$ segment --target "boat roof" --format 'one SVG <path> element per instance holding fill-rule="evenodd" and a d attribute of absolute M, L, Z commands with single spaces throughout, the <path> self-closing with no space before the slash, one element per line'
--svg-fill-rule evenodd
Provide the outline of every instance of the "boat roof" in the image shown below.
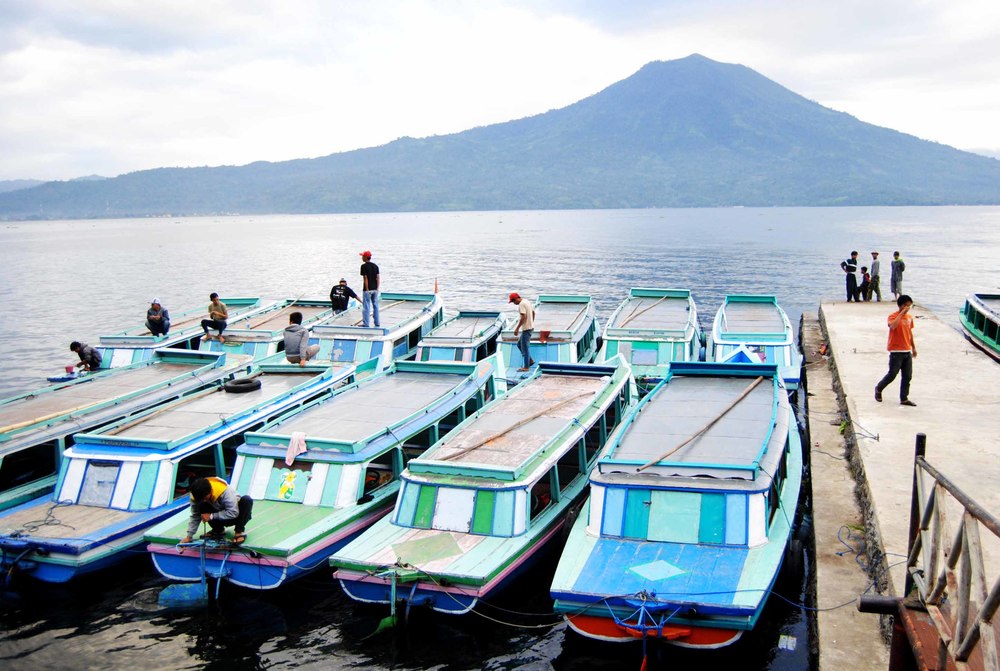
<path fill-rule="evenodd" d="M 591 297 L 583 295 L 539 295 L 535 308 L 534 327 L 534 339 L 542 332 L 572 334 L 582 331 L 593 317 L 593 311 Z M 517 320 L 512 320 L 504 332 L 512 332 Z"/>
<path fill-rule="evenodd" d="M 332 311 L 329 301 L 324 299 L 288 299 L 274 303 L 266 308 L 238 318 L 229 320 L 225 333 L 226 340 L 240 341 L 244 340 L 277 339 L 282 337 L 284 329 L 289 325 L 289 315 L 294 312 L 300 312 L 303 316 L 302 325 L 306 327 L 331 315 Z"/>
<path fill-rule="evenodd" d="M 418 346 L 471 346 L 479 343 L 500 331 L 505 320 L 501 312 L 497 311 L 461 311 L 456 315 L 448 319 L 422 338 Z"/>
<path fill-rule="evenodd" d="M 151 335 L 144 323 L 126 329 L 120 332 L 99 336 L 99 344 L 103 346 L 146 345 L 166 346 L 170 343 L 187 339 L 193 334 L 201 331 L 201 321 L 207 317 L 208 300 L 198 306 L 180 311 L 170 310 L 171 322 L 171 330 L 167 336 L 158 338 Z M 221 301 L 226 304 L 231 320 L 240 315 L 246 315 L 263 309 L 274 303 L 274 300 L 266 300 L 259 297 L 222 297 Z"/>
<path fill-rule="evenodd" d="M 324 398 L 257 431 L 245 435 L 246 444 L 239 452 L 258 453 L 257 447 L 280 447 L 283 454 L 293 433 L 304 432 L 308 450 L 331 450 L 347 454 L 360 452 L 373 440 L 388 433 L 417 417 L 428 423 L 441 419 L 430 408 L 439 401 L 455 398 L 458 406 L 466 399 L 457 390 L 464 385 L 481 386 L 494 372 L 494 363 L 461 364 L 397 362 L 393 367 L 337 392 L 333 397 Z M 309 460 L 310 453 L 301 456 Z M 444 414 L 454 409 L 449 406 Z"/>
<path fill-rule="evenodd" d="M 982 311 L 991 315 L 996 320 L 1000 320 L 1000 294 L 996 294 L 976 293 L 971 296 L 970 302 L 980 307 Z"/>
<path fill-rule="evenodd" d="M 251 357 L 184 350 L 157 350 L 152 359 L 125 367 L 106 370 L 69 383 L 55 385 L 0 401 L 0 444 L 21 432 L 41 426 L 46 427 L 65 420 L 73 422 L 77 430 L 81 428 L 78 421 L 82 416 L 134 400 L 138 402 L 170 387 L 175 387 L 181 378 L 198 382 L 193 388 L 206 384 L 250 362 Z"/>
<path fill-rule="evenodd" d="M 381 335 L 402 328 L 412 321 L 441 307 L 441 301 L 437 294 L 396 293 L 380 293 L 379 307 L 381 327 L 363 327 L 362 306 L 357 306 L 339 313 L 314 328 L 313 335 L 321 338 L 342 337 L 357 337 L 363 334 L 374 334 Z"/>
<path fill-rule="evenodd" d="M 641 473 L 656 476 L 723 479 L 739 489 L 738 481 L 755 482 L 754 489 L 759 489 L 762 475 L 769 482 L 770 464 L 779 460 L 787 438 L 790 410 L 784 388 L 779 383 L 775 366 L 744 366 L 755 370 L 726 374 L 737 366 L 722 366 L 719 376 L 707 372 L 713 364 L 680 364 L 672 367 L 671 375 L 643 400 L 626 420 L 603 457 L 598 461 L 598 474 L 636 474 L 639 467 L 649 464 Z M 697 374 L 678 374 L 678 370 L 703 370 Z"/>
<path fill-rule="evenodd" d="M 540 370 L 458 427 L 424 454 L 410 461 L 407 468 L 413 473 L 467 476 L 507 481 L 532 478 L 540 468 L 544 468 L 553 445 L 564 445 L 567 432 L 580 431 L 592 414 L 602 412 L 612 395 L 611 390 L 619 388 L 628 379 L 627 367 L 588 365 L 565 366 L 566 372 L 560 374 L 558 365 L 541 364 Z"/>
<path fill-rule="evenodd" d="M 774 296 L 754 295 L 733 295 L 727 297 L 716 316 L 715 325 L 715 337 L 729 339 L 755 336 L 786 337 L 790 336 L 790 326 L 787 317 Z"/>
<path fill-rule="evenodd" d="M 619 306 L 609 320 L 605 331 L 606 337 L 626 337 L 630 335 L 665 335 L 683 336 L 697 326 L 697 313 L 689 290 L 657 289 L 642 289 L 632 288 L 629 296 Z"/>

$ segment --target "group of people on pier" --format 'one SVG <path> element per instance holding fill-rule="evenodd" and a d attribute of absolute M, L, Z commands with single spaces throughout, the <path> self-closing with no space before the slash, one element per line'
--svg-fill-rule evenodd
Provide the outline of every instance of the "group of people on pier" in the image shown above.
<path fill-rule="evenodd" d="M 846 290 L 847 302 L 871 301 L 874 295 L 877 303 L 881 301 L 879 251 L 871 251 L 872 260 L 870 266 L 860 266 L 861 282 L 858 281 L 858 251 L 852 251 L 849 258 L 841 262 L 840 266 L 846 275 Z M 894 251 L 891 266 L 890 287 L 894 300 L 903 294 L 902 281 L 905 264 L 899 251 Z"/>

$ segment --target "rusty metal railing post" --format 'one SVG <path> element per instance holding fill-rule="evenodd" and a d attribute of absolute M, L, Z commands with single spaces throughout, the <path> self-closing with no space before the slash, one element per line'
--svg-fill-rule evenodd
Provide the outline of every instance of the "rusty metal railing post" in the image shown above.
<path fill-rule="evenodd" d="M 913 469 L 913 476 L 907 556 L 911 557 L 914 544 L 920 529 L 921 519 L 920 504 L 918 490 L 919 469 L 918 462 L 925 457 L 926 449 L 926 433 L 916 433 Z M 909 566 L 906 566 L 903 598 L 907 598 L 914 586 L 914 580 Z"/>

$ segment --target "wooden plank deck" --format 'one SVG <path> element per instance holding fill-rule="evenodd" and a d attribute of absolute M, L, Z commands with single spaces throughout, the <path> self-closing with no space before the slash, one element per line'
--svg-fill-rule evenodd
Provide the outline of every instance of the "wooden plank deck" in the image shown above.
<path fill-rule="evenodd" d="M 687 326 L 690 316 L 690 306 L 687 298 L 675 297 L 659 298 L 655 297 L 631 298 L 623 310 L 619 311 L 609 328 L 664 330 L 684 330 Z"/>
<path fill-rule="evenodd" d="M 17 531 L 29 531 L 29 536 L 38 539 L 54 539 L 83 538 L 105 527 L 125 520 L 137 513 L 103 507 L 80 505 L 59 505 L 52 500 L 45 505 L 32 507 L 5 514 L 1 522 L 0 533 L 8 535 Z"/>
<path fill-rule="evenodd" d="M 392 329 L 398 327 L 416 317 L 430 304 L 428 300 L 400 300 L 380 299 L 380 322 L 383 328 Z M 330 326 L 362 326 L 362 310 L 360 306 L 343 312 L 323 324 Z"/>
<path fill-rule="evenodd" d="M 783 333 L 785 329 L 784 321 L 778 308 L 775 304 L 750 302 L 751 303 L 736 302 L 725 305 L 724 335 L 729 332 L 742 333 Z"/>
<path fill-rule="evenodd" d="M 589 309 L 589 303 L 575 302 L 546 302 L 537 304 L 534 324 L 535 335 L 542 331 L 573 331 L 579 325 Z"/>

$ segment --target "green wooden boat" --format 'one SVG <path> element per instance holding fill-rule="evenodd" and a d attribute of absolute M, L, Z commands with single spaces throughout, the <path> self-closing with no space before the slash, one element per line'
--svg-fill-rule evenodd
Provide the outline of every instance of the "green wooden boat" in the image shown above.
<path fill-rule="evenodd" d="M 960 314 L 960 319 L 964 333 L 971 342 L 990 356 L 1000 363 L 1000 294 L 992 294 L 980 293 L 968 296 Z"/>
<path fill-rule="evenodd" d="M 588 473 L 605 441 L 638 396 L 628 365 L 620 358 L 605 365 L 544 364 L 505 396 L 468 419 L 423 455 L 412 460 L 402 475 L 402 488 L 393 513 L 332 556 L 330 562 L 347 594 L 358 601 L 389 604 L 394 613 L 397 600 L 452 614 L 466 613 L 527 568 L 559 533 L 572 506 L 583 498 Z"/>
<path fill-rule="evenodd" d="M 537 362 L 580 363 L 593 363 L 598 350 L 599 329 L 591 297 L 584 295 L 568 295 L 542 294 L 534 305 L 535 311 L 534 327 L 529 346 L 530 357 Z M 517 323 L 516 313 L 502 332 L 499 346 L 508 367 L 508 379 L 519 378 L 518 369 L 527 366 L 527 362 L 523 362 L 513 330 Z"/>

